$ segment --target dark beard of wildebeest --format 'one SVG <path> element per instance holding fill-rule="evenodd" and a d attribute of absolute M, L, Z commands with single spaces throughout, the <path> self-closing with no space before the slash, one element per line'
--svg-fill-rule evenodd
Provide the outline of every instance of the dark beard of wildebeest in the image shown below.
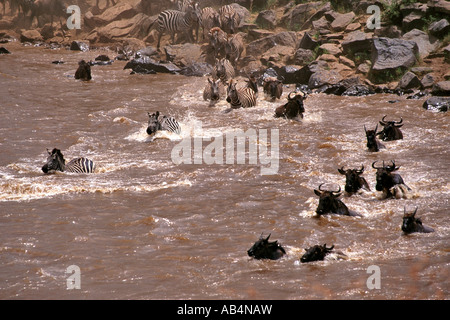
<path fill-rule="evenodd" d="M 406 207 L 404 207 L 404 213 L 402 225 L 402 231 L 406 234 L 417 232 L 422 233 L 426 233 L 435 232 L 433 231 L 435 230 L 430 227 L 423 225 L 421 219 L 419 218 L 415 218 L 415 214 L 416 214 L 418 208 L 416 207 L 414 212 L 412 213 L 407 213 L 406 211 Z"/>
<path fill-rule="evenodd" d="M 314 193 L 319 197 L 319 203 L 316 212 L 319 216 L 326 214 L 333 214 L 353 216 L 361 216 L 358 213 L 348 209 L 348 207 L 340 200 L 337 198 L 342 194 L 340 185 L 339 190 L 335 191 L 323 190 L 321 188 L 324 183 L 322 183 L 318 189 L 314 189 Z"/>
<path fill-rule="evenodd" d="M 385 121 L 386 115 L 385 115 L 379 123 L 383 126 L 383 130 L 377 133 L 377 136 L 380 136 L 383 141 L 389 141 L 403 139 L 403 135 L 400 129 L 399 128 L 403 126 L 402 121 L 404 120 L 400 117 L 400 121 Z"/>
<path fill-rule="evenodd" d="M 387 198 L 392 197 L 395 195 L 391 192 L 391 188 L 397 185 L 403 185 L 409 190 L 411 190 L 404 182 L 403 178 L 398 174 L 393 172 L 398 170 L 400 167 L 395 166 L 395 161 L 391 160 L 392 166 L 385 165 L 383 160 L 383 167 L 376 167 L 375 165 L 376 161 L 372 163 L 372 167 L 377 170 L 376 175 L 376 190 L 384 192 Z"/>
<path fill-rule="evenodd" d="M 376 136 L 376 132 L 378 124 L 377 124 L 375 129 L 373 130 L 367 130 L 364 124 L 364 129 L 366 134 L 367 142 L 367 147 L 369 151 L 373 152 L 377 152 L 381 149 L 384 149 L 385 147 L 382 143 L 377 140 Z"/>
<path fill-rule="evenodd" d="M 293 91 L 289 93 L 287 99 L 289 101 L 285 104 L 276 108 L 275 113 L 275 118 L 282 117 L 289 119 L 293 119 L 297 117 L 303 118 L 303 114 L 305 110 L 303 102 L 306 97 L 305 93 L 301 91 Z"/>
<path fill-rule="evenodd" d="M 370 188 L 365 178 L 360 176 L 364 171 L 364 166 L 362 166 L 361 169 L 350 169 L 344 170 L 344 167 L 339 168 L 338 171 L 341 174 L 346 176 L 346 178 L 345 191 L 350 194 L 356 193 L 359 189 L 364 188 L 370 192 Z"/>
<path fill-rule="evenodd" d="M 91 72 L 91 68 L 89 64 L 85 60 L 81 60 L 79 63 L 78 69 L 76 71 L 75 75 L 75 79 L 79 79 L 84 81 L 88 81 L 92 79 Z"/>
<path fill-rule="evenodd" d="M 326 248 L 326 244 L 322 245 L 324 246 L 316 245 L 314 246 L 309 248 L 305 248 L 306 252 L 301 258 L 300 260 L 302 263 L 316 261 L 320 261 L 324 260 L 325 256 L 330 253 L 333 250 L 334 246 L 333 244 L 330 248 Z"/>
<path fill-rule="evenodd" d="M 282 257 L 286 253 L 284 249 L 277 241 L 269 242 L 270 233 L 267 238 L 260 237 L 260 239 L 254 243 L 254 244 L 247 252 L 250 257 L 254 257 L 256 259 L 267 259 L 276 260 Z"/>

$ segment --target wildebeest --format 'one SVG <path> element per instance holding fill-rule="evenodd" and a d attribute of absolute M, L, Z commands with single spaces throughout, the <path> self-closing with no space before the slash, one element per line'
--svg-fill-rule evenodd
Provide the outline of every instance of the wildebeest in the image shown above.
<path fill-rule="evenodd" d="M 62 27 L 61 19 L 66 18 L 66 11 L 63 2 L 60 0 L 35 0 L 30 6 L 31 10 L 31 14 L 30 18 L 32 23 L 35 16 L 39 26 L 40 24 L 39 19 L 45 15 L 50 15 L 50 23 L 53 24 L 54 15 L 60 18 L 60 23 Z"/>
<path fill-rule="evenodd" d="M 316 212 L 319 216 L 326 214 L 335 214 L 353 216 L 361 216 L 356 212 L 348 209 L 348 208 L 342 201 L 338 199 L 341 194 L 341 188 L 339 185 L 339 190 L 335 191 L 323 190 L 321 188 L 324 183 L 320 184 L 318 189 L 314 189 L 314 193 L 319 197 L 319 203 Z"/>
<path fill-rule="evenodd" d="M 404 119 L 400 118 L 400 121 L 385 121 L 386 115 L 385 115 L 379 123 L 383 126 L 383 130 L 377 133 L 377 136 L 380 136 L 383 141 L 389 141 L 403 139 L 403 135 L 400 129 L 403 125 L 402 123 Z"/>
<path fill-rule="evenodd" d="M 181 127 L 180 125 L 175 118 L 170 116 L 160 115 L 160 111 L 155 111 L 157 112 L 152 114 L 148 112 L 149 119 L 148 121 L 148 125 L 146 130 L 147 134 L 151 135 L 155 133 L 160 130 L 163 130 L 176 133 L 179 134 L 181 133 Z"/>
<path fill-rule="evenodd" d="M 367 146 L 368 150 L 372 152 L 377 152 L 381 150 L 379 149 L 383 149 L 386 147 L 377 139 L 376 135 L 377 135 L 376 131 L 378 126 L 378 124 L 377 124 L 374 130 L 367 130 L 364 124 L 364 128 L 367 140 Z"/>
<path fill-rule="evenodd" d="M 210 106 L 211 106 L 215 105 L 218 101 L 224 97 L 225 97 L 225 88 L 223 84 L 220 79 L 212 79 L 208 78 L 208 82 L 204 89 L 203 94 L 203 99 L 205 100 L 209 100 L 210 102 Z"/>
<path fill-rule="evenodd" d="M 398 170 L 400 167 L 396 166 L 394 161 L 391 160 L 392 165 L 385 165 L 383 160 L 383 166 L 379 167 L 374 166 L 377 161 L 372 163 L 372 167 L 377 170 L 376 175 L 376 191 L 382 191 L 385 198 L 394 197 L 398 199 L 406 196 L 406 193 L 404 189 L 411 190 L 404 182 L 403 178 L 398 174 L 393 172 Z"/>
<path fill-rule="evenodd" d="M 62 153 L 58 148 L 54 148 L 51 152 L 47 150 L 48 154 L 47 163 L 43 165 L 42 170 L 45 173 L 52 173 L 56 171 L 66 172 L 83 173 L 93 173 L 95 170 L 95 165 L 93 161 L 89 159 L 82 157 L 71 160 L 70 162 L 66 164 L 64 157 Z"/>
<path fill-rule="evenodd" d="M 282 80 L 276 77 L 266 77 L 263 81 L 263 91 L 267 98 L 273 101 L 276 99 L 280 99 L 281 96 L 283 92 L 283 85 Z"/>
<path fill-rule="evenodd" d="M 364 166 L 362 165 L 361 169 L 350 169 L 344 170 L 344 167 L 339 168 L 338 171 L 341 174 L 346 176 L 346 178 L 345 191 L 349 194 L 355 193 L 362 188 L 366 189 L 366 190 L 370 191 L 370 188 L 367 182 L 364 177 L 360 176 L 364 171 Z"/>
<path fill-rule="evenodd" d="M 407 234 L 417 232 L 422 233 L 426 233 L 435 232 L 433 231 L 435 230 L 430 227 L 423 225 L 421 219 L 419 218 L 415 218 L 415 215 L 417 211 L 418 207 L 416 207 L 414 212 L 410 213 L 406 213 L 406 207 L 404 207 L 404 213 L 402 225 L 402 231 Z"/>
<path fill-rule="evenodd" d="M 313 245 L 315 246 L 309 248 L 305 248 L 306 252 L 301 258 L 300 260 L 302 263 L 316 261 L 320 261 L 324 260 L 325 256 L 330 253 L 333 250 L 334 246 L 333 244 L 330 248 L 326 248 L 326 244 L 322 245 L 324 246 L 318 245 Z"/>
<path fill-rule="evenodd" d="M 76 71 L 75 75 L 75 79 L 79 79 L 81 80 L 88 81 L 92 79 L 91 73 L 91 69 L 90 64 L 85 61 L 86 60 L 80 60 L 79 63 L 78 69 Z"/>
<path fill-rule="evenodd" d="M 283 105 L 276 108 L 275 113 L 275 117 L 283 117 L 288 119 L 292 119 L 298 116 L 303 118 L 303 114 L 305 110 L 303 102 L 306 97 L 305 93 L 301 91 L 294 91 L 289 93 L 287 98 L 288 102 Z"/>
<path fill-rule="evenodd" d="M 254 244 L 247 252 L 250 257 L 254 257 L 256 259 L 266 259 L 277 260 L 287 253 L 282 246 L 277 241 L 269 242 L 270 234 L 266 238 L 262 238 L 262 234 L 259 240 L 254 243 Z"/>

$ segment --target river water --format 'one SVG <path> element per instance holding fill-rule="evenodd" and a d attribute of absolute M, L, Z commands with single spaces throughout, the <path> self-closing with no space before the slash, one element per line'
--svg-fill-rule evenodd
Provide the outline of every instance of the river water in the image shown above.
<path fill-rule="evenodd" d="M 201 98 L 206 79 L 171 75 L 130 75 L 130 70 L 123 70 L 125 62 L 116 61 L 110 66 L 92 66 L 93 81 L 85 82 L 75 80 L 74 75 L 79 59 L 92 60 L 99 54 L 115 55 L 107 51 L 74 52 L 63 49 L 52 50 L 11 43 L 5 45 L 13 54 L 0 56 L 0 257 L 0 298 L 5 299 L 449 299 L 449 260 L 449 223 L 449 113 L 434 113 L 421 108 L 423 101 L 385 94 L 362 97 L 343 97 L 312 93 L 305 102 L 305 118 L 299 121 L 273 118 L 274 108 L 284 102 L 290 89 L 286 88 L 280 103 L 265 101 L 261 93 L 256 108 L 229 111 L 225 100 L 212 108 Z M 341 198 L 349 208 L 360 213 L 362 217 L 328 215 L 319 218 L 314 214 L 319 199 L 312 191 L 322 183 L 331 188 L 343 187 L 346 179 L 336 171 L 341 166 L 358 168 L 365 165 L 364 175 L 372 190 Z M 395 160 L 403 179 L 412 190 L 406 199 L 381 199 L 375 188 L 375 172 L 371 162 Z M 385 114 L 390 119 L 403 118 L 404 139 L 385 143 L 387 148 L 377 153 L 367 152 L 363 124 L 372 129 Z M 81 155 L 96 161 L 98 171 L 91 175 L 63 173 L 44 175 L 41 169 L 51 148 L 60 148 L 67 161 Z M 247 256 L 247 251 L 262 234 L 280 242 L 288 253 L 278 261 L 255 260 Z M 182 126 L 182 135 L 158 133 L 154 138 L 146 134 L 147 113 L 156 111 L 176 117 Z M 401 225 L 404 207 L 412 211 L 416 206 L 423 223 L 435 229 L 435 233 L 403 235 Z M 226 145 L 228 134 L 240 130 L 257 134 L 246 146 L 246 162 L 240 164 Z M 323 261 L 304 264 L 298 262 L 306 247 L 325 243 L 346 255 L 344 260 L 332 255 Z M 371 275 L 370 266 L 379 266 L 380 288 L 370 289 Z M 265 150 L 271 152 L 273 163 L 263 162 Z M 67 290 L 76 274 L 79 288 Z M 72 264 L 79 267 L 79 273 L 65 272 Z M 210 162 L 221 153 L 224 164 Z M 259 147 L 256 159 L 250 151 L 255 144 Z M 63 60 L 64 64 L 51 64 L 55 60 Z M 192 143 L 192 155 L 185 150 Z M 177 153 L 181 145 L 187 153 Z M 179 156 L 188 155 L 180 164 Z M 263 174 L 270 167 L 272 173 Z"/>

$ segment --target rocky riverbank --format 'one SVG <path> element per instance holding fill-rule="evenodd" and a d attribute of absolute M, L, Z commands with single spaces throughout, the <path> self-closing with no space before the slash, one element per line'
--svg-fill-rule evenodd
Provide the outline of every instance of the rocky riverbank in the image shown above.
<path fill-rule="evenodd" d="M 448 67 L 450 62 L 450 1 L 436 0 L 414 2 L 405 0 L 399 1 L 357 1 L 353 0 L 337 1 L 260 1 L 237 0 L 233 5 L 241 17 L 240 32 L 245 42 L 245 51 L 239 63 L 239 72 L 244 76 L 256 73 L 263 74 L 268 69 L 282 77 L 286 84 L 308 85 L 309 89 L 333 94 L 360 95 L 380 92 L 407 93 L 413 98 L 428 95 L 441 96 L 439 108 L 448 110 L 450 90 L 450 72 Z M 140 0 L 114 1 L 79 0 L 74 2 L 81 8 L 81 29 L 69 31 L 65 25 L 68 14 L 51 24 L 49 13 L 30 21 L 30 14 L 24 15 L 11 10 L 7 0 L 4 13 L 0 22 L 0 37 L 6 50 L 8 41 L 15 40 L 36 45 L 77 49 L 74 42 L 83 50 L 95 47 L 108 47 L 116 59 L 131 60 L 126 66 L 136 72 L 148 73 L 159 72 L 170 72 L 198 76 L 211 72 L 213 61 L 209 55 L 207 39 L 203 39 L 201 27 L 198 43 L 185 43 L 182 38 L 180 44 L 170 45 L 170 37 L 166 34 L 162 40 L 161 52 L 156 51 L 156 30 L 152 27 L 158 13 L 175 5 L 170 1 L 150 1 Z M 380 10 L 380 26 L 375 28 L 367 25 L 367 21 L 375 22 L 367 11 L 368 5 L 376 5 Z M 198 1 L 201 8 L 207 6 L 219 7 L 218 1 Z"/>

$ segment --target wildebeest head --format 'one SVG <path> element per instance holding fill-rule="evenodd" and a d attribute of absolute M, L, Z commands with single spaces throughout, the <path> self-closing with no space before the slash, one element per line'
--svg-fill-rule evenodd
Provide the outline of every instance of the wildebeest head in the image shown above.
<path fill-rule="evenodd" d="M 326 244 L 322 245 L 324 246 L 316 245 L 307 249 L 305 248 L 306 252 L 301 258 L 300 260 L 302 263 L 314 261 L 319 261 L 324 260 L 325 256 L 333 250 L 334 246 L 333 244 L 330 248 L 326 248 Z"/>
<path fill-rule="evenodd" d="M 391 160 L 392 165 L 385 165 L 383 160 L 383 166 L 379 167 L 375 166 L 376 161 L 372 163 L 372 167 L 377 170 L 376 175 L 376 191 L 387 191 L 395 185 L 395 184 L 399 184 L 400 180 L 397 178 L 401 176 L 392 173 L 397 170 L 401 167 L 396 166 L 394 161 Z M 400 182 L 403 183 L 403 180 Z"/>
<path fill-rule="evenodd" d="M 263 82 L 263 90 L 266 95 L 269 96 L 271 100 L 280 99 L 281 96 L 283 92 L 283 87 L 282 80 L 278 78 L 274 77 L 266 77 Z"/>
<path fill-rule="evenodd" d="M 151 114 L 148 112 L 149 119 L 148 122 L 147 133 L 150 135 L 162 129 L 161 124 L 161 123 L 158 118 L 160 114 L 158 110 L 156 113 Z"/>
<path fill-rule="evenodd" d="M 362 166 L 361 169 L 350 169 L 344 170 L 344 167 L 339 168 L 338 171 L 341 174 L 346 176 L 346 178 L 345 191 L 349 193 L 354 193 L 358 191 L 360 189 L 364 187 L 369 190 L 370 190 L 366 180 L 362 177 L 360 176 L 364 171 L 364 166 Z"/>
<path fill-rule="evenodd" d="M 293 91 L 289 93 L 287 98 L 288 102 L 285 104 L 276 108 L 275 113 L 275 117 L 283 117 L 291 119 L 299 116 L 303 119 L 303 114 L 305 110 L 303 102 L 307 95 L 303 91 L 299 90 L 300 91 Z"/>
<path fill-rule="evenodd" d="M 91 68 L 89 64 L 84 60 L 80 60 L 79 63 L 78 69 L 76 71 L 75 75 L 75 79 L 80 79 L 86 81 L 90 80 L 92 79 L 91 72 Z"/>
<path fill-rule="evenodd" d="M 49 173 L 57 171 L 64 171 L 65 167 L 65 160 L 60 150 L 56 148 L 54 148 L 51 152 L 47 150 L 48 154 L 47 163 L 43 165 L 42 170 L 45 173 Z"/>
<path fill-rule="evenodd" d="M 346 215 L 350 215 L 349 211 L 345 204 L 340 200 L 338 199 L 341 194 L 341 188 L 339 185 L 339 190 L 335 191 L 323 190 L 321 189 L 323 182 L 318 189 L 314 189 L 314 193 L 319 197 L 319 203 L 316 212 L 319 215 L 331 213 Z"/>
<path fill-rule="evenodd" d="M 383 130 L 377 133 L 377 135 L 381 137 L 382 140 L 387 141 L 403 139 L 403 135 L 400 129 L 399 128 L 403 126 L 402 122 L 404 121 L 401 117 L 399 121 L 387 121 L 385 120 L 386 116 L 386 114 L 379 123 L 383 126 Z"/>
<path fill-rule="evenodd" d="M 247 252 L 250 257 L 254 257 L 256 259 L 268 259 L 275 260 L 280 258 L 286 253 L 284 249 L 277 241 L 269 242 L 270 233 L 267 238 L 260 237 L 260 239 L 254 243 L 254 244 Z"/>
<path fill-rule="evenodd" d="M 410 213 L 406 213 L 406 207 L 404 207 L 404 213 L 402 225 L 402 231 L 407 234 L 417 232 L 427 233 L 435 231 L 431 228 L 423 225 L 422 222 L 420 218 L 415 218 L 415 215 L 417 211 L 418 207 L 415 208 L 414 212 Z"/>
<path fill-rule="evenodd" d="M 382 148 L 384 148 L 384 145 L 379 142 L 376 137 L 377 133 L 376 132 L 378 125 L 379 124 L 377 124 L 374 130 L 367 130 L 364 124 L 364 128 L 367 140 L 367 147 L 369 151 L 373 152 L 377 152 Z"/>

